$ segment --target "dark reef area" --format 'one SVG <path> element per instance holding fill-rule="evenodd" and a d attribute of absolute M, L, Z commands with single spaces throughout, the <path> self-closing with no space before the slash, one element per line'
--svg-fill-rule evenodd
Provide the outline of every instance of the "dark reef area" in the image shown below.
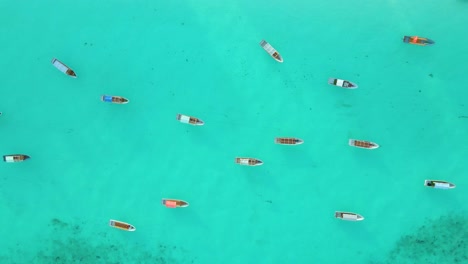
<path fill-rule="evenodd" d="M 149 263 L 154 264 L 161 264 L 196 263 L 195 258 L 188 256 L 188 252 L 180 247 L 161 244 L 155 249 L 150 251 L 146 251 L 145 247 L 131 246 L 124 240 L 114 239 L 107 237 L 107 233 L 96 234 L 92 239 L 84 235 L 80 226 L 75 224 L 65 223 L 59 219 L 53 218 L 48 227 L 61 234 L 59 237 L 50 237 L 42 240 L 37 252 L 27 252 L 22 245 L 17 245 L 9 249 L 10 254 L 6 256 L 0 256 L 0 263 L 17 264 L 31 263 L 40 264 L 71 264 L 75 263 L 88 264 L 100 263 L 113 264 Z M 118 230 L 111 230 L 113 231 L 122 232 Z"/>

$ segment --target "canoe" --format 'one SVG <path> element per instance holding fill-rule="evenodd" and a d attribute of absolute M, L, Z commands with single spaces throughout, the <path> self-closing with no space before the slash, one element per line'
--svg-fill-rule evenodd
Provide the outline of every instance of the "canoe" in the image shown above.
<path fill-rule="evenodd" d="M 30 157 L 30 156 L 22 154 L 12 154 L 8 155 L 4 155 L 3 157 L 4 161 L 9 163 L 16 162 L 20 162 L 24 161 L 31 158 Z"/>
<path fill-rule="evenodd" d="M 368 149 L 374 149 L 379 148 L 379 145 L 376 143 L 368 141 L 352 139 L 349 139 L 349 145 L 354 147 Z"/>
<path fill-rule="evenodd" d="M 289 145 L 298 145 L 303 144 L 304 141 L 300 139 L 296 138 L 278 137 L 280 138 L 275 138 L 275 142 L 276 144 Z"/>
<path fill-rule="evenodd" d="M 111 219 L 109 222 L 109 224 L 110 226 L 118 229 L 132 232 L 136 230 L 136 229 L 133 225 L 120 221 Z"/>
<path fill-rule="evenodd" d="M 166 198 L 162 199 L 162 204 L 167 207 L 170 208 L 176 208 L 180 207 L 181 208 L 190 206 L 189 205 L 189 203 L 185 201 L 177 199 L 169 199 Z"/>
<path fill-rule="evenodd" d="M 405 43 L 411 44 L 415 45 L 426 46 L 434 45 L 436 43 L 432 40 L 427 38 L 415 36 L 404 36 L 403 41 Z"/>
<path fill-rule="evenodd" d="M 452 189 L 456 187 L 456 185 L 452 183 L 444 181 L 438 180 L 426 180 L 425 179 L 424 186 L 433 188 L 438 189 Z"/>
<path fill-rule="evenodd" d="M 356 213 L 349 212 L 345 212 L 337 211 L 335 213 L 335 217 L 339 219 L 350 221 L 360 221 L 364 220 L 364 217 Z"/>
<path fill-rule="evenodd" d="M 260 160 L 253 158 L 240 157 L 236 157 L 235 159 L 235 163 L 242 165 L 251 166 L 258 166 L 263 165 L 263 162 Z"/>
<path fill-rule="evenodd" d="M 272 58 L 281 63 L 283 62 L 283 58 L 282 57 L 277 50 L 272 47 L 269 43 L 264 40 L 263 39 L 260 43 L 260 45 Z"/>
<path fill-rule="evenodd" d="M 358 85 L 352 82 L 346 80 L 334 78 L 329 78 L 328 81 L 329 84 L 339 87 L 347 89 L 354 89 L 358 88 Z"/>
<path fill-rule="evenodd" d="M 189 124 L 193 125 L 200 126 L 204 125 L 204 122 L 201 120 L 195 117 L 185 115 L 181 114 L 177 114 L 176 119 L 180 121 L 182 123 Z"/>
<path fill-rule="evenodd" d="M 116 104 L 126 104 L 130 101 L 129 100 L 123 97 L 119 96 L 103 95 L 101 98 L 102 101 L 104 102 L 108 102 Z"/>
<path fill-rule="evenodd" d="M 58 60 L 54 58 L 52 61 L 52 65 L 58 69 L 60 71 L 69 76 L 73 78 L 75 78 L 77 77 L 74 71 L 63 63 Z"/>

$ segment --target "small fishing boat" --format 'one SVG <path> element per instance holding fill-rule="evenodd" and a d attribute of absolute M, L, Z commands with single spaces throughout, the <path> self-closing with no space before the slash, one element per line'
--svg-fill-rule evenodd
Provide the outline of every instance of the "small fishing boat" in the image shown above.
<path fill-rule="evenodd" d="M 364 217 L 358 214 L 350 212 L 346 212 L 336 211 L 335 213 L 335 217 L 343 220 L 352 221 L 360 221 L 364 220 Z"/>
<path fill-rule="evenodd" d="M 162 204 L 167 207 L 170 208 L 175 208 L 179 207 L 183 208 L 184 207 L 188 207 L 189 205 L 189 203 L 185 201 L 177 199 L 162 199 Z"/>
<path fill-rule="evenodd" d="M 345 80 L 334 78 L 329 78 L 328 81 L 329 84 L 340 87 L 348 89 L 354 89 L 358 88 L 358 85 L 352 82 Z"/>
<path fill-rule="evenodd" d="M 349 145 L 355 147 L 367 149 L 375 149 L 379 147 L 380 146 L 376 143 L 368 141 L 352 139 L 349 139 Z"/>
<path fill-rule="evenodd" d="M 452 189 L 456 187 L 456 185 L 452 183 L 444 181 L 438 180 L 425 180 L 424 185 L 425 186 L 437 189 Z"/>
<path fill-rule="evenodd" d="M 178 120 L 182 123 L 184 123 L 199 126 L 204 125 L 204 122 L 201 120 L 195 117 L 185 115 L 181 114 L 177 114 L 177 120 Z"/>
<path fill-rule="evenodd" d="M 133 225 L 120 221 L 111 219 L 109 222 L 109 225 L 112 227 L 123 230 L 132 232 L 136 230 L 136 229 Z"/>
<path fill-rule="evenodd" d="M 426 38 L 415 36 L 404 36 L 403 41 L 405 43 L 413 44 L 414 45 L 427 46 L 434 45 L 435 43 L 433 40 Z"/>
<path fill-rule="evenodd" d="M 53 66 L 57 68 L 60 71 L 69 76 L 73 78 L 75 78 L 77 77 L 74 71 L 70 68 L 58 60 L 54 58 L 52 61 Z"/>
<path fill-rule="evenodd" d="M 253 158 L 240 157 L 236 157 L 235 159 L 235 163 L 242 165 L 251 166 L 258 166 L 263 165 L 263 162 L 260 160 Z"/>
<path fill-rule="evenodd" d="M 3 157 L 4 161 L 9 163 L 16 162 L 21 162 L 26 160 L 30 158 L 30 156 L 22 154 L 11 154 L 9 155 L 4 155 Z"/>
<path fill-rule="evenodd" d="M 272 58 L 281 63 L 283 62 L 283 58 L 282 57 L 269 43 L 264 40 L 263 39 L 260 43 L 260 45 Z"/>
<path fill-rule="evenodd" d="M 119 96 L 103 95 L 101 98 L 103 102 L 108 102 L 116 104 L 126 104 L 130 101 L 129 100 L 123 97 Z"/>
<path fill-rule="evenodd" d="M 292 138 L 280 137 L 279 138 L 275 138 L 275 142 L 276 144 L 291 145 L 298 145 L 303 143 L 304 141 L 300 139 L 296 138 Z"/>

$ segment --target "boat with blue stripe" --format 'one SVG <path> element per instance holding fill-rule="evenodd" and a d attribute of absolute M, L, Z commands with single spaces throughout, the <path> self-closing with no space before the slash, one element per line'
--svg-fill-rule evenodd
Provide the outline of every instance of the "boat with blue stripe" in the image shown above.
<path fill-rule="evenodd" d="M 107 102 L 108 102 L 116 104 L 126 104 L 130 101 L 129 100 L 123 97 L 119 96 L 103 95 L 102 97 L 102 101 Z"/>

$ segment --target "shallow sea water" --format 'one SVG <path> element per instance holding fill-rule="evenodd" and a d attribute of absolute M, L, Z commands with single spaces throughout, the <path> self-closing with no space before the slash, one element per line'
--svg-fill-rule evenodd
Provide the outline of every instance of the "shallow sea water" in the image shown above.
<path fill-rule="evenodd" d="M 32 156 L 26 163 L 0 163 L 0 224 L 4 227 L 0 244 L 0 263 L 379 263 L 466 263 L 468 259 L 467 160 L 468 90 L 464 88 L 468 59 L 467 44 L 468 1 L 310 1 L 146 1 L 64 2 L 31 0 L 26 2 L 0 1 L 1 33 L 0 88 L 0 148 L 4 154 L 23 153 Z M 440 179 L 455 183 L 458 187 L 449 191 L 424 188 L 424 179 Z M 402 43 L 403 35 L 417 35 L 435 40 L 435 46 L 421 47 Z M 371 151 L 348 147 L 349 137 L 377 142 L 382 147 Z M 336 210 L 358 212 L 366 218 L 361 222 L 346 222 L 333 218 Z M 55 57 L 77 71 L 77 80 L 62 74 L 49 63 Z M 360 86 L 355 90 L 345 90 L 326 84 L 329 77 L 351 80 Z M 284 64 L 276 63 L 258 44 L 264 38 L 284 57 Z M 176 122 L 176 113 L 192 115 L 205 121 L 205 126 L 195 127 Z M 261 167 L 244 167 L 233 163 L 237 156 L 257 157 L 266 163 Z M 188 201 L 190 206 L 179 210 L 162 207 L 160 198 L 176 198 Z M 137 232 L 125 232 L 108 227 L 109 218 L 135 224 Z M 106 104 L 99 99 L 104 94 L 125 96 L 131 102 L 126 105 Z M 274 137 L 299 137 L 306 142 L 299 146 L 274 145 Z"/>

